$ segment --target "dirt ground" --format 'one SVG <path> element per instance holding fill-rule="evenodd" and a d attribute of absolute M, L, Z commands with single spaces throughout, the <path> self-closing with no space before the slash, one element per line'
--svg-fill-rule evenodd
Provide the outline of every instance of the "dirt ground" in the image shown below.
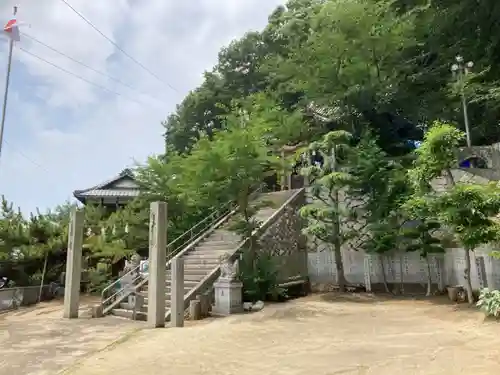
<path fill-rule="evenodd" d="M 0 375 L 106 375 L 117 373 L 121 375 L 138 374 L 144 375 L 164 373 L 179 375 L 214 374 L 224 375 L 285 374 L 343 375 L 356 374 L 387 374 L 492 375 L 500 373 L 500 323 L 484 320 L 481 313 L 467 308 L 445 304 L 441 297 L 430 301 L 385 299 L 364 295 L 341 296 L 330 294 L 311 296 L 282 304 L 268 305 L 260 312 L 188 323 L 185 328 L 144 329 L 144 324 L 116 318 L 61 320 L 62 309 L 59 303 L 50 303 L 0 316 Z"/>
<path fill-rule="evenodd" d="M 110 317 L 99 319 L 88 319 L 88 312 L 90 304 L 95 302 L 94 299 L 81 299 L 80 319 L 74 320 L 62 319 L 62 301 L 46 302 L 34 307 L 30 307 L 6 313 L 0 314 L 0 375 L 54 375 L 68 366 L 74 365 L 76 361 L 93 352 L 101 350 L 115 341 L 126 337 L 145 325 L 136 322 Z"/>
<path fill-rule="evenodd" d="M 143 375 L 170 374 L 182 375 L 213 374 L 225 375 L 298 374 L 331 375 L 336 374 L 387 374 L 492 375 L 500 373 L 500 323 L 485 321 L 478 311 L 442 304 L 442 298 L 431 301 L 405 300 L 385 300 L 363 295 L 341 296 L 331 295 L 311 296 L 284 304 L 268 305 L 260 312 L 226 318 L 211 319 L 176 329 L 143 330 L 107 350 L 89 356 L 64 373 L 74 375 L 108 375 L 114 373 L 122 375 L 139 374 Z"/>

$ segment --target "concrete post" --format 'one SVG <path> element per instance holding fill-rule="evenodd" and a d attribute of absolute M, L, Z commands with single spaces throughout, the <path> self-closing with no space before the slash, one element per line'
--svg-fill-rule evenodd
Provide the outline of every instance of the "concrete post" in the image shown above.
<path fill-rule="evenodd" d="M 184 327 L 184 263 L 182 258 L 177 257 L 172 259 L 171 264 L 171 327 Z"/>
<path fill-rule="evenodd" d="M 150 205 L 149 250 L 149 265 L 148 296 L 148 302 L 147 323 L 149 327 L 154 328 L 165 327 L 165 307 L 166 259 L 167 233 L 167 204 L 164 202 L 154 202 Z"/>
<path fill-rule="evenodd" d="M 64 295 L 64 304 L 63 317 L 69 319 L 78 318 L 79 300 L 82 265 L 82 256 L 84 217 L 84 211 L 79 210 L 75 207 L 71 210 L 70 217 L 68 239 L 67 256 L 65 282 Z"/>
<path fill-rule="evenodd" d="M 371 255 L 367 254 L 366 254 L 364 258 L 364 276 L 365 286 L 366 292 L 370 292 L 372 291 L 371 284 L 372 262 Z"/>

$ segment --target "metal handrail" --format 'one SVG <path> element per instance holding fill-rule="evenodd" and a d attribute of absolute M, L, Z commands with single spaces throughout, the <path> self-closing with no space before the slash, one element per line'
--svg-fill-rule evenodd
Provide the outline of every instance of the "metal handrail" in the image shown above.
<path fill-rule="evenodd" d="M 167 244 L 167 261 L 171 255 L 175 255 L 181 247 L 185 247 L 187 243 L 191 242 L 198 236 L 200 232 L 195 235 L 193 229 L 198 227 L 216 214 L 226 211 L 232 204 L 232 202 L 227 202 L 217 209 L 214 210 L 208 215 L 192 227 L 174 239 L 174 240 Z M 101 291 L 101 302 L 103 306 L 123 291 L 124 290 L 119 290 L 108 297 L 105 297 L 106 293 L 111 289 L 115 287 L 127 277 L 130 275 L 139 275 L 139 277 L 134 277 L 133 282 L 134 282 L 141 278 L 139 270 L 141 265 L 137 265 L 119 278 L 111 283 L 105 288 Z M 176 247 L 173 251 L 169 249 L 182 238 L 186 236 L 186 234 L 190 234 L 189 239 L 186 241 L 182 242 L 180 246 Z"/>
<path fill-rule="evenodd" d="M 234 202 L 230 201 L 225 203 L 218 208 L 214 210 L 192 227 L 176 238 L 167 245 L 167 258 L 166 267 L 168 268 L 172 259 L 184 249 L 191 247 L 188 245 L 195 243 L 200 237 L 216 223 L 220 222 L 226 216 L 234 212 L 233 208 Z M 129 285 L 130 291 L 136 290 L 147 282 L 147 277 L 143 277 L 140 272 L 140 265 L 138 265 L 107 286 L 101 293 L 101 304 L 105 313 L 110 310 L 105 308 L 109 303 L 116 305 L 115 298 L 126 291 L 122 287 L 106 298 L 107 292 L 118 285 L 126 276 L 133 275 L 132 283 Z M 249 196 L 251 199 L 263 191 L 265 184 L 260 184 Z M 186 236 L 189 232 L 190 235 L 187 240 L 183 242 L 172 250 L 170 248 L 182 238 Z M 203 224 L 209 222 L 201 228 L 201 230 L 195 232 L 193 229 L 198 228 Z M 137 285 L 133 285 L 137 282 Z"/>

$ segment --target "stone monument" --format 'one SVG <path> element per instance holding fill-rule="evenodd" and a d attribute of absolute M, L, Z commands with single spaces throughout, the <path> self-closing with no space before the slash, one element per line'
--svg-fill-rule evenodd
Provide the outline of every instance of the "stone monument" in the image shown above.
<path fill-rule="evenodd" d="M 242 291 L 243 284 L 241 282 L 238 278 L 237 264 L 231 262 L 230 255 L 226 253 L 220 259 L 220 265 L 221 275 L 214 285 L 215 297 L 215 304 L 212 310 L 212 314 L 217 315 L 226 316 L 231 314 L 243 312 Z"/>

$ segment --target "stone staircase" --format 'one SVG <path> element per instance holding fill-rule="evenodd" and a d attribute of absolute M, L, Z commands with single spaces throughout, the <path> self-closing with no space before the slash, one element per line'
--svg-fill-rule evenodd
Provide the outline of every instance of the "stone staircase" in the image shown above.
<path fill-rule="evenodd" d="M 227 229 L 228 223 L 226 222 L 218 228 L 213 228 L 194 246 L 187 246 L 187 250 L 183 250 L 178 254 L 184 261 L 184 295 L 185 303 L 189 303 L 188 299 L 193 299 L 197 296 L 192 292 L 218 270 L 220 262 L 220 257 L 226 253 L 233 254 L 239 249 L 243 239 L 239 235 Z M 254 217 L 263 225 L 278 211 L 283 207 L 290 198 L 297 194 L 298 190 L 287 190 L 285 191 L 262 194 L 256 199 L 268 201 L 272 204 L 263 208 L 258 211 Z M 117 306 L 110 311 L 111 314 L 132 319 L 135 315 L 135 320 L 147 320 L 148 286 L 146 283 L 135 292 L 144 299 L 144 303 L 140 310 L 134 312 L 134 308 L 132 304 L 125 301 L 120 302 Z M 171 299 L 171 271 L 167 268 L 165 281 L 166 287 L 166 292 L 165 297 L 167 314 L 165 319 L 169 319 L 169 314 Z"/>

